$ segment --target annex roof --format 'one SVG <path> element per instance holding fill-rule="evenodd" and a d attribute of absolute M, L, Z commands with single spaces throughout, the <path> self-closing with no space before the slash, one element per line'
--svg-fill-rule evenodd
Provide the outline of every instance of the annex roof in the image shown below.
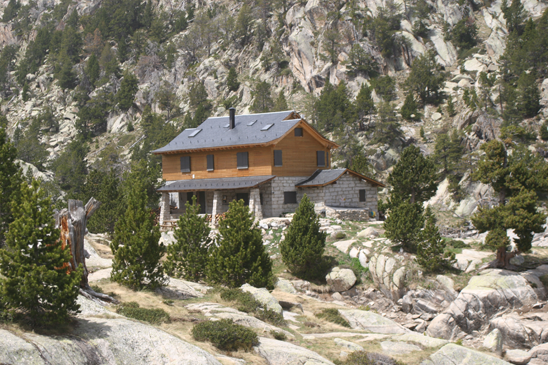
<path fill-rule="evenodd" d="M 268 144 L 281 138 L 290 131 L 301 121 L 318 137 L 330 145 L 336 147 L 334 143 L 326 139 L 300 117 L 296 111 L 284 111 L 258 114 L 240 115 L 235 115 L 235 128 L 229 129 L 229 116 L 217 117 L 210 117 L 196 128 L 186 129 L 167 145 L 154 151 L 153 154 L 164 154 L 203 149 L 232 148 L 243 146 Z"/>
<path fill-rule="evenodd" d="M 199 191 L 206 190 L 229 190 L 254 188 L 275 178 L 275 176 L 259 176 L 237 177 L 222 178 L 202 179 L 191 179 L 168 182 L 162 187 L 157 190 L 163 192 Z"/>
<path fill-rule="evenodd" d="M 373 179 L 358 173 L 349 169 L 344 168 L 342 169 L 316 170 L 310 177 L 294 185 L 297 187 L 311 187 L 324 186 L 332 183 L 338 180 L 342 176 L 346 173 L 349 173 L 370 183 L 379 187 L 384 187 L 385 185 Z"/>

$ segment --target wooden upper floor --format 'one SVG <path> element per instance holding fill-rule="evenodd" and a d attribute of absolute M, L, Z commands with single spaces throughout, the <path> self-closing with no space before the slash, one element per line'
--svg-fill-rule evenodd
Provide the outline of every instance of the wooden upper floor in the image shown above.
<path fill-rule="evenodd" d="M 331 151 L 338 146 L 322 136 L 304 120 L 300 118 L 288 128 L 271 141 L 246 145 L 239 145 L 215 147 L 203 147 L 197 146 L 192 150 L 162 152 L 163 178 L 168 181 L 191 179 L 202 179 L 247 176 L 265 176 L 269 175 L 282 176 L 309 176 L 317 170 L 331 168 Z"/>

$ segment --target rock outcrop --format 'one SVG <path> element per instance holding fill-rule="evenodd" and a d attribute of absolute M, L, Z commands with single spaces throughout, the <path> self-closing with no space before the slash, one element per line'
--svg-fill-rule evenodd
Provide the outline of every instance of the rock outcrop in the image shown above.
<path fill-rule="evenodd" d="M 408 330 L 397 323 L 389 319 L 375 313 L 367 311 L 351 309 L 345 310 L 340 309 L 339 312 L 349 323 L 352 328 L 380 334 L 404 334 L 410 332 Z"/>
<path fill-rule="evenodd" d="M 314 365 L 335 365 L 331 362 L 313 351 L 307 349 L 287 342 L 261 337 L 259 339 L 259 345 L 255 347 L 255 351 L 266 360 L 269 365 L 305 364 Z"/>
<path fill-rule="evenodd" d="M 510 363 L 499 359 L 493 356 L 490 356 L 478 351 L 473 350 L 465 347 L 453 344 L 447 344 L 429 357 L 431 358 L 425 361 L 420 365 L 447 365 L 451 364 L 470 365 L 511 365 Z"/>
<path fill-rule="evenodd" d="M 357 279 L 353 271 L 349 269 L 342 269 L 336 266 L 326 277 L 327 283 L 330 287 L 332 291 L 337 292 L 341 292 L 349 290 L 355 284 Z"/>
<path fill-rule="evenodd" d="M 535 290 L 524 276 L 507 270 L 491 269 L 483 272 L 479 275 L 471 278 L 470 282 L 459 294 L 449 307 L 436 317 L 428 327 L 427 332 L 430 336 L 447 339 L 456 339 L 460 332 L 470 333 L 480 329 L 488 324 L 489 319 L 494 317 L 498 313 L 505 310 L 515 308 L 521 308 L 534 305 L 540 299 L 539 294 L 544 294 Z"/>
<path fill-rule="evenodd" d="M 277 313 L 281 314 L 283 310 L 277 299 L 273 297 L 267 289 L 263 288 L 256 288 L 248 284 L 245 284 L 241 286 L 242 291 L 252 294 L 255 299 L 256 300 L 268 309 L 275 311 Z"/>
<path fill-rule="evenodd" d="M 374 282 L 381 292 L 391 299 L 396 301 L 404 295 L 406 291 L 406 277 L 408 273 L 407 267 L 402 265 L 398 257 L 391 257 L 384 254 L 381 254 L 372 256 L 369 262 L 369 272 Z"/>

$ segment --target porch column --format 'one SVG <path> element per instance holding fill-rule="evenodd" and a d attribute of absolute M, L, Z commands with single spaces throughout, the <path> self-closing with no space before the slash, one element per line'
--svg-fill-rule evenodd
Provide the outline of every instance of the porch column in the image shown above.
<path fill-rule="evenodd" d="M 178 200 L 178 209 L 183 210 L 185 207 L 186 197 L 186 193 L 182 192 L 178 192 L 177 194 Z"/>
<path fill-rule="evenodd" d="M 170 194 L 167 192 L 162 192 L 162 194 L 160 204 L 160 225 L 164 225 L 165 221 L 170 219 Z"/>
<path fill-rule="evenodd" d="M 249 208 L 252 214 L 254 214 L 255 218 L 259 220 L 263 218 L 262 210 L 262 206 L 260 200 L 260 190 L 257 188 L 255 188 L 250 190 L 249 204 Z"/>
<path fill-rule="evenodd" d="M 222 196 L 221 191 L 215 190 L 213 194 L 213 198 L 212 211 L 211 215 L 212 215 L 211 221 L 211 225 L 214 226 L 216 225 L 216 216 L 220 211 L 220 204 L 222 204 Z"/>

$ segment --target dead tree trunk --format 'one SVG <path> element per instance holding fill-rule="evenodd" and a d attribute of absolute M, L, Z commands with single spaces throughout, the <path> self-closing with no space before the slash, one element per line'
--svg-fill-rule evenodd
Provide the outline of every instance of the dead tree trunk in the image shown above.
<path fill-rule="evenodd" d="M 74 271 L 81 265 L 83 269 L 82 279 L 80 285 L 80 293 L 90 299 L 99 299 L 110 302 L 116 302 L 116 300 L 104 294 L 98 293 L 92 290 L 88 282 L 88 270 L 85 261 L 85 257 L 84 238 L 86 231 L 87 222 L 95 211 L 98 209 L 101 203 L 92 197 L 84 207 L 82 201 L 69 199 L 68 205 L 68 209 L 63 209 L 62 211 L 55 214 L 56 225 L 61 231 L 60 237 L 63 247 L 70 246 L 71 258 L 69 265 L 68 270 Z"/>

